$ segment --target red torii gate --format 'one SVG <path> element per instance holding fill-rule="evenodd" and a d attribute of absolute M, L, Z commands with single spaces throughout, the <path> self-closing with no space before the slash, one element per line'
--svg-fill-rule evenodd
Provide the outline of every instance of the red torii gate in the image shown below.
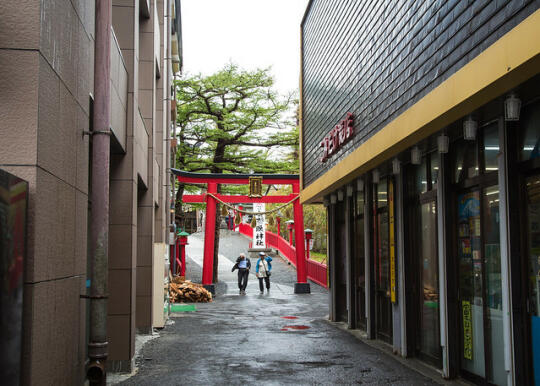
<path fill-rule="evenodd" d="M 294 287 L 294 294 L 310 293 L 310 286 L 307 280 L 305 248 L 303 217 L 303 210 L 298 199 L 294 200 L 300 195 L 299 175 L 279 174 L 232 174 L 210 173 L 193 173 L 171 168 L 172 173 L 176 175 L 179 182 L 197 184 L 207 184 L 207 193 L 199 195 L 183 195 L 182 202 L 187 203 L 206 203 L 206 217 L 204 251 L 202 284 L 213 292 L 214 288 L 212 283 L 214 254 L 214 237 L 206 237 L 210 235 L 214 236 L 216 223 L 215 224 L 217 201 L 215 197 L 224 202 L 230 204 L 259 203 L 288 203 L 293 199 L 294 224 L 296 237 L 297 282 Z M 252 197 L 245 195 L 226 195 L 217 193 L 217 184 L 235 184 L 246 185 L 250 183 L 250 177 L 257 177 L 262 178 L 262 184 L 287 185 L 292 185 L 293 194 L 274 196 Z"/>

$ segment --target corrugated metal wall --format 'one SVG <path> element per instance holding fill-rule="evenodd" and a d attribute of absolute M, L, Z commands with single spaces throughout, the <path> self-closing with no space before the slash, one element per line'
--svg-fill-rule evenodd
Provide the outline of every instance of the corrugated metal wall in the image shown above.
<path fill-rule="evenodd" d="M 303 23 L 303 116 L 304 186 L 309 185 L 372 135 L 467 63 L 540 7 L 540 0 L 413 1 L 347 0 L 313 0 Z M 325 163 L 319 161 L 321 153 L 320 141 L 349 111 L 355 114 L 355 137 Z"/>

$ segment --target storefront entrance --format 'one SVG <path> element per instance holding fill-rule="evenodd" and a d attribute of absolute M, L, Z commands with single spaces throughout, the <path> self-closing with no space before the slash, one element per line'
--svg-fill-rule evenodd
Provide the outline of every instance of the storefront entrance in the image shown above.
<path fill-rule="evenodd" d="M 355 270 L 356 292 L 356 310 L 355 314 L 356 320 L 356 325 L 361 329 L 366 330 L 366 309 L 365 305 L 366 301 L 365 249 L 365 229 L 364 225 L 365 219 L 364 215 L 365 211 L 364 191 L 358 191 L 356 195 L 355 210 L 355 222 L 354 227 L 355 235 L 354 254 L 355 262 L 354 266 Z"/>
<path fill-rule="evenodd" d="M 393 182 L 390 178 L 381 178 L 380 182 L 374 185 L 373 236 L 373 253 L 375 272 L 375 292 L 374 296 L 375 300 L 376 337 L 389 343 L 392 343 L 392 308 L 390 288 L 390 221 L 388 199 L 389 201 L 389 191 L 393 192 L 392 186 Z"/>
<path fill-rule="evenodd" d="M 522 119 L 517 130 L 513 127 L 515 133 L 519 133 L 517 137 L 517 153 L 515 157 L 517 161 L 516 165 L 520 175 L 519 180 L 520 191 L 518 203 L 513 203 L 520 208 L 520 236 L 522 237 L 520 262 L 522 273 L 523 292 L 526 298 L 524 306 L 523 346 L 527 371 L 530 384 L 540 384 L 540 103 L 536 102 L 528 106 L 524 110 Z"/>
<path fill-rule="evenodd" d="M 410 347 L 416 356 L 437 367 L 441 367 L 441 346 L 440 341 L 438 251 L 437 216 L 437 182 L 439 171 L 439 153 L 431 153 L 423 157 L 420 165 L 411 165 L 408 170 L 408 224 L 407 233 L 410 245 L 408 266 L 406 270 L 408 285 L 407 296 L 408 308 L 411 312 L 408 318 L 408 328 L 410 340 Z"/>
<path fill-rule="evenodd" d="M 462 374 L 478 383 L 506 384 L 506 375 L 504 361 L 501 266 L 500 243 L 498 168 L 497 155 L 499 151 L 499 132 L 500 120 L 496 120 L 484 127 L 476 141 L 459 140 L 455 144 L 454 170 L 455 196 L 454 214 L 455 218 L 455 243 L 458 272 L 458 302 L 460 325 L 460 361 Z"/>

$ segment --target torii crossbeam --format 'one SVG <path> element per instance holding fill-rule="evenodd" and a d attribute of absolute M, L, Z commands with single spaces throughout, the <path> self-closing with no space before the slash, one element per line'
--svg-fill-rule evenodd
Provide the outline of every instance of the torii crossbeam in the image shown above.
<path fill-rule="evenodd" d="M 214 293 L 214 284 L 212 283 L 215 240 L 213 236 L 215 234 L 217 198 L 227 203 L 287 203 L 299 196 L 300 188 L 298 175 L 282 174 L 233 174 L 211 173 L 193 173 L 171 168 L 172 173 L 176 175 L 179 182 L 195 184 L 207 184 L 207 193 L 199 195 L 184 195 L 182 201 L 186 203 L 206 203 L 206 217 L 204 251 L 202 284 Z M 262 177 L 262 184 L 287 185 L 292 185 L 292 194 L 288 195 L 274 196 L 252 197 L 244 195 L 226 195 L 217 193 L 217 184 L 231 184 L 248 185 L 251 177 Z M 310 293 L 310 286 L 307 279 L 304 232 L 303 213 L 299 200 L 294 200 L 293 205 L 295 233 L 297 272 L 297 282 L 294 287 L 294 293 Z"/>

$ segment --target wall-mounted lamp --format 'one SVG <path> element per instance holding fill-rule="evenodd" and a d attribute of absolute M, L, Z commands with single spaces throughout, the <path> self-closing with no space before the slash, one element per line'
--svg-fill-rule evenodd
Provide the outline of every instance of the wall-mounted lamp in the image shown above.
<path fill-rule="evenodd" d="M 352 185 L 348 185 L 346 189 L 347 197 L 352 197 L 353 193 L 353 187 Z"/>
<path fill-rule="evenodd" d="M 331 204 L 336 204 L 337 202 L 337 195 L 334 193 L 330 195 L 330 200 Z"/>
<path fill-rule="evenodd" d="M 505 121 L 518 121 L 520 116 L 521 101 L 516 95 L 512 93 L 506 99 L 504 103 L 505 117 Z"/>
<path fill-rule="evenodd" d="M 342 191 L 341 189 L 337 191 L 337 198 L 339 202 L 343 201 L 344 195 L 343 189 Z"/>
<path fill-rule="evenodd" d="M 400 174 L 401 164 L 400 160 L 397 157 L 392 160 L 392 166 L 393 174 L 396 175 Z"/>
<path fill-rule="evenodd" d="M 378 169 L 374 169 L 372 173 L 372 179 L 374 184 L 378 184 L 379 182 L 379 173 Z"/>
<path fill-rule="evenodd" d="M 418 146 L 414 146 L 411 150 L 411 163 L 414 165 L 420 165 L 421 161 L 421 152 Z"/>
<path fill-rule="evenodd" d="M 357 181 L 357 191 L 363 191 L 364 189 L 364 180 L 362 178 L 358 178 Z"/>
<path fill-rule="evenodd" d="M 476 138 L 476 134 L 478 123 L 469 114 L 468 118 L 463 122 L 464 140 L 475 140 Z"/>
<path fill-rule="evenodd" d="M 447 135 L 443 134 L 442 134 L 437 137 L 437 142 L 438 152 L 440 153 L 444 153 L 444 154 L 448 153 L 449 149 L 449 138 Z"/>

